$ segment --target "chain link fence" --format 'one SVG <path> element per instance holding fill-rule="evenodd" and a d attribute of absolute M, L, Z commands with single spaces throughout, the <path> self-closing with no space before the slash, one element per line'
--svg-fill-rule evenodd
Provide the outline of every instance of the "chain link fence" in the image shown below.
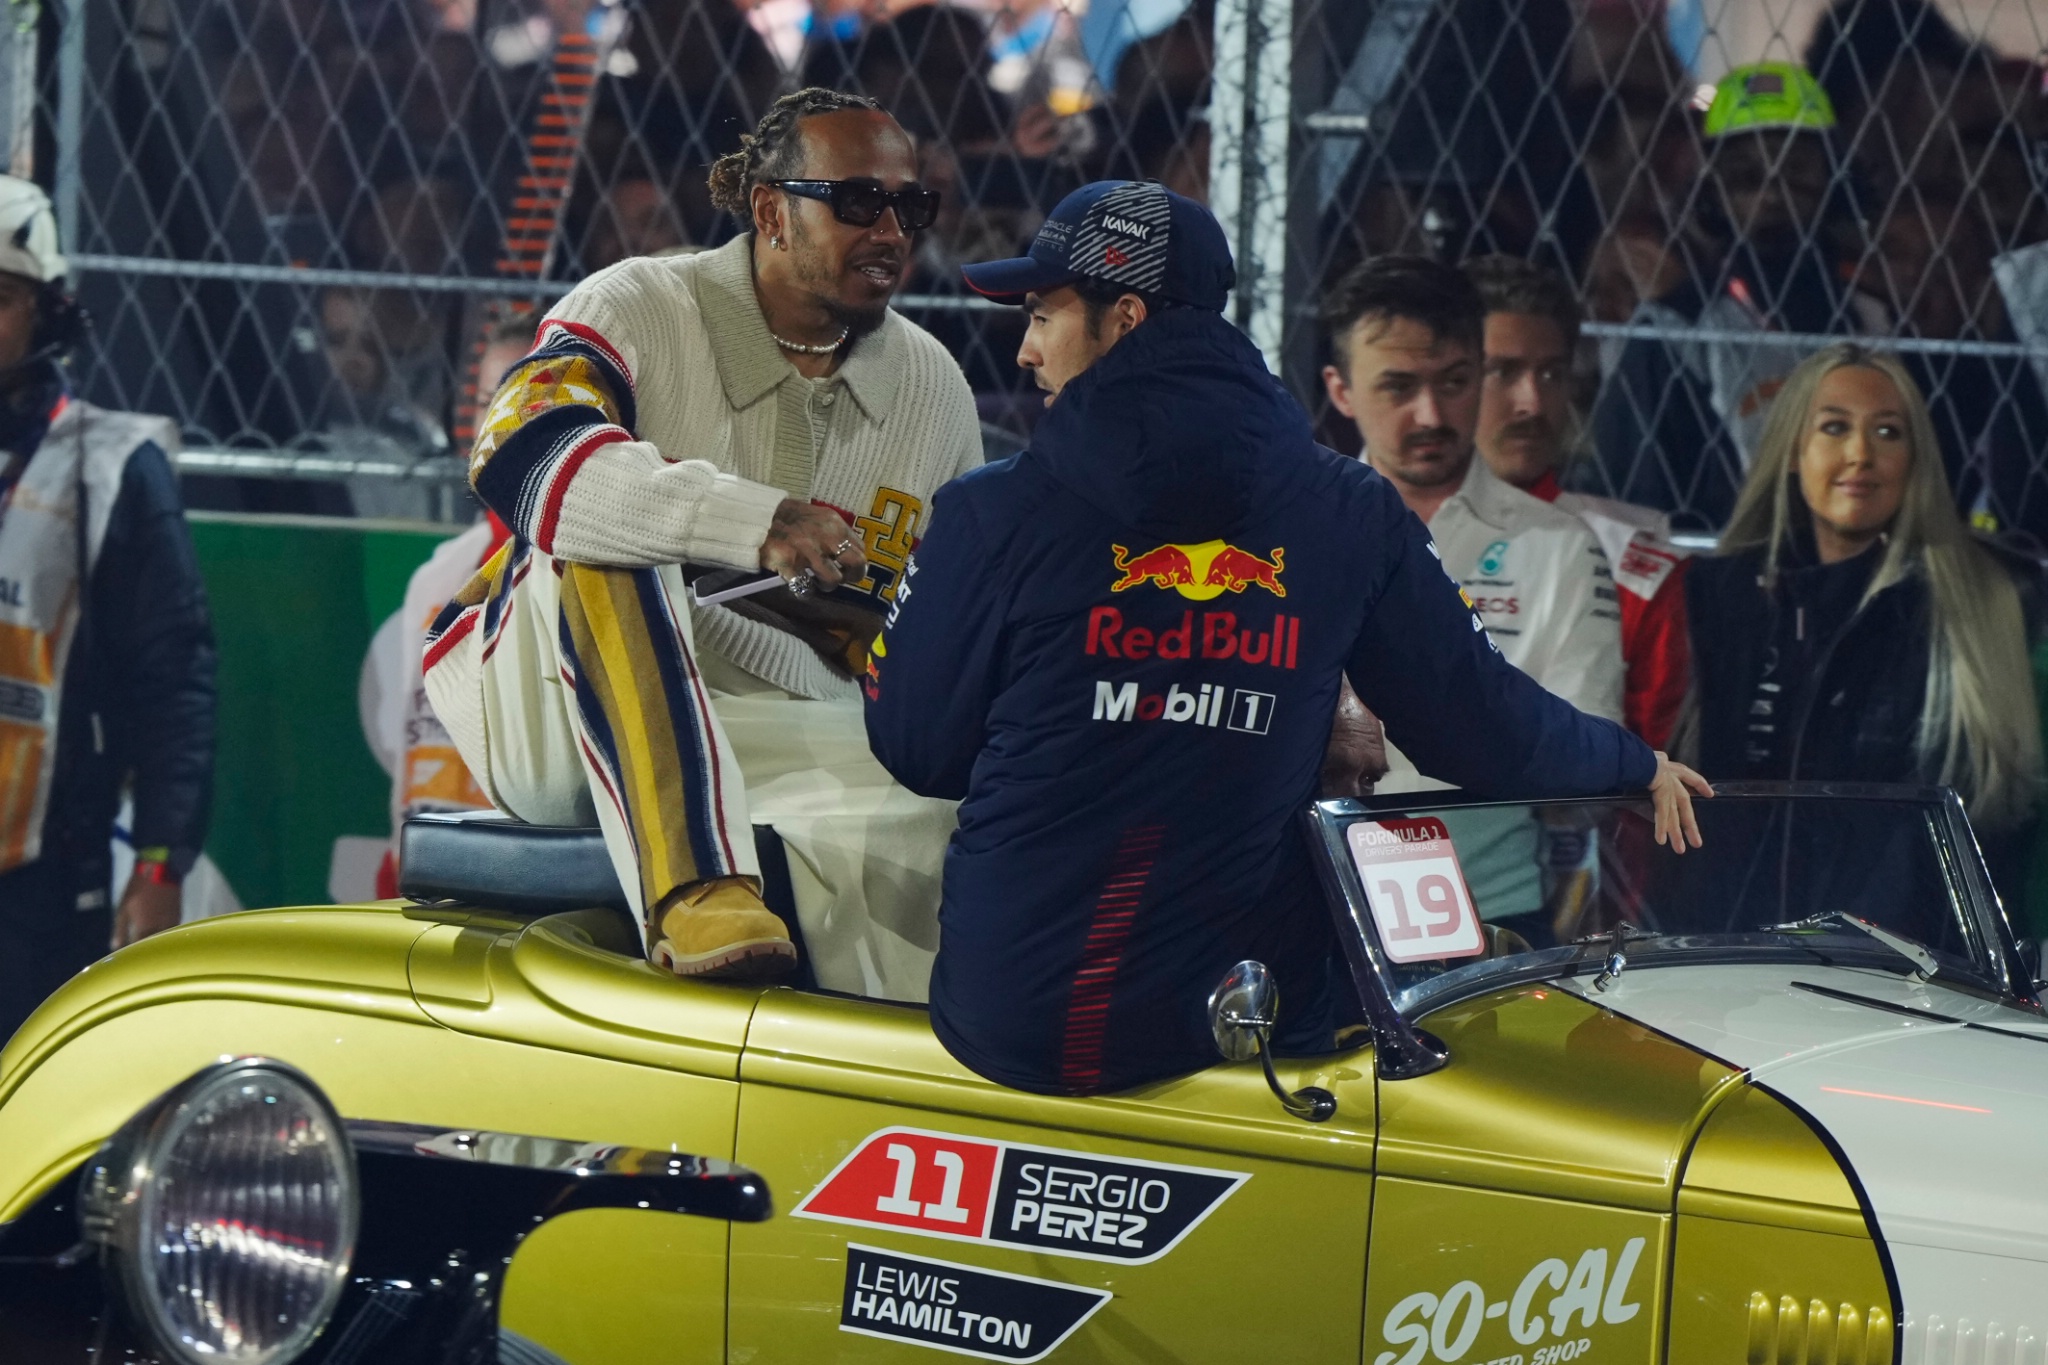
<path fill-rule="evenodd" d="M 2048 5 L 2026 0 L 1148 0 L 128 0 L 15 0 L 0 62 L 0 109 L 12 166 L 51 187 L 96 332 L 78 373 L 94 401 L 173 414 L 186 429 L 188 492 L 197 506 L 466 518 L 460 471 L 478 404 L 548 303 L 585 274 L 630 254 L 716 246 L 738 227 L 708 204 L 704 173 L 779 92 L 807 83 L 861 90 L 882 100 L 920 141 L 926 181 L 947 195 L 898 306 L 950 346 L 973 385 L 994 449 L 1027 433 L 1040 399 L 1013 365 L 1022 319 L 962 292 L 958 263 L 1023 250 L 1047 208 L 1072 187 L 1102 176 L 1153 177 L 1215 206 L 1241 259 L 1234 314 L 1342 449 L 1357 439 L 1323 401 L 1316 300 L 1347 266 L 1369 253 L 1506 251 L 1555 265 L 1577 285 L 1591 321 L 1582 374 L 1587 484 L 1672 506 L 1687 524 L 1710 528 L 1726 507 L 1704 467 L 1735 475 L 1771 379 L 1828 336 L 1874 335 L 1907 352 L 1935 402 L 1959 498 L 1987 521 L 2048 539 L 2048 103 L 2042 88 Z M 1832 130 L 1716 139 L 1705 136 L 1701 87 L 1759 59 L 1803 63 L 1832 97 Z"/>
<path fill-rule="evenodd" d="M 1734 0 L 1300 0 L 1292 6 L 1285 297 L 1270 353 L 1337 445 L 1355 449 L 1358 438 L 1324 403 L 1312 376 L 1326 355 L 1313 302 L 1348 266 L 1367 255 L 1411 251 L 1453 261 L 1496 250 L 1550 265 L 1573 281 L 1590 322 L 1582 367 L 1583 448 L 1571 482 L 1675 511 L 1680 525 L 1712 530 L 1726 517 L 1772 392 L 1805 353 L 1849 334 L 1901 352 L 1931 400 L 1951 480 L 1979 523 L 2048 542 L 2048 244 L 2048 111 L 2040 55 L 2048 42 L 2048 7 L 2017 0 L 1855 0 L 1767 5 Z M 1735 71 L 1743 91 L 1780 104 L 1798 96 L 1800 72 L 1756 63 L 1785 63 L 1811 74 L 1825 95 L 1802 128 L 1722 132 L 1706 118 L 1717 80 Z"/>

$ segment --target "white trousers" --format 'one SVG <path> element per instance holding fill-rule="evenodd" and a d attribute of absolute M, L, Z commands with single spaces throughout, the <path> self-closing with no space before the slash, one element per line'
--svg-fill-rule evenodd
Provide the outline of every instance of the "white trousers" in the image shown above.
<path fill-rule="evenodd" d="M 679 569 L 606 570 L 560 563 L 514 541 L 488 565 L 429 637 L 426 678 L 432 704 L 482 789 L 501 810 L 532 824 L 599 825 L 627 896 L 641 909 L 674 887 L 711 875 L 759 875 L 751 826 L 771 825 L 785 842 L 800 929 L 821 987 L 865 996 L 923 1003 L 937 943 L 937 910 L 944 851 L 955 822 L 954 803 L 915 796 L 895 782 L 869 753 L 860 701 L 799 699 L 696 647 Z"/>

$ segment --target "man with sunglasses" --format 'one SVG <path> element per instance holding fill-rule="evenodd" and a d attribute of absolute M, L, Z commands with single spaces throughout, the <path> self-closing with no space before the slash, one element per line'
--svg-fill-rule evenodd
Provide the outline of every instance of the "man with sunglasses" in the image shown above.
<path fill-rule="evenodd" d="M 914 232 L 933 222 L 939 195 L 920 186 L 911 139 L 873 100 L 814 88 L 783 97 L 710 175 L 713 199 L 752 228 L 723 247 L 691 256 L 631 259 L 591 276 L 547 314 L 532 351 L 503 378 L 470 457 L 472 486 L 514 535 L 436 621 L 424 655 L 428 693 L 466 763 L 494 804 L 527 822 L 601 825 L 625 890 L 641 907 L 650 957 L 680 974 L 761 977 L 789 970 L 796 956 L 788 926 L 763 903 L 753 826 L 774 826 L 794 852 L 794 897 L 820 984 L 921 994 L 928 948 L 885 927 L 901 918 L 866 915 L 866 862 L 892 865 L 891 895 L 933 904 L 952 805 L 907 794 L 868 755 L 855 683 L 938 487 L 980 461 L 979 427 L 965 379 L 940 343 L 887 308 L 910 266 Z M 762 577 L 769 590 L 704 605 L 715 579 L 698 570 Z"/>

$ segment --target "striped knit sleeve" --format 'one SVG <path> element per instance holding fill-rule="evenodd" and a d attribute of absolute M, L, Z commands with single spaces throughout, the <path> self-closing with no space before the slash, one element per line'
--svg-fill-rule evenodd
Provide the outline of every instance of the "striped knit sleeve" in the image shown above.
<path fill-rule="evenodd" d="M 521 537 L 546 554 L 574 562 L 617 567 L 639 567 L 681 562 L 752 569 L 783 493 L 721 472 L 706 460 L 671 459 L 635 434 L 635 393 L 629 353 L 593 324 L 552 315 L 539 328 L 534 349 L 505 378 L 483 420 L 470 459 L 470 480 L 479 498 Z"/>

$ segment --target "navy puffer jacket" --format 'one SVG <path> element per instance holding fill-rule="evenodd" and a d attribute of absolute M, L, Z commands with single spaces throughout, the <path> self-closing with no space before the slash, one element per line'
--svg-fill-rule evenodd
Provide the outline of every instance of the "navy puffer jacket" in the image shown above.
<path fill-rule="evenodd" d="M 1024 453 L 968 474 L 937 494 L 932 530 L 907 572 L 868 683 L 867 727 L 875 755 L 912 791 L 964 800 L 948 857 L 931 1004 L 937 1036 L 967 1066 L 1006 1085 L 1060 1094 L 1118 1089 L 1202 1067 L 1214 1058 L 1203 1013 L 1208 990 L 1241 958 L 1267 961 L 1283 990 L 1283 1040 L 1302 1047 L 1327 1038 L 1332 933 L 1298 818 L 1314 797 L 1342 674 L 1423 771 L 1477 791 L 1541 798 L 1643 786 L 1655 773 L 1651 751 L 1619 726 L 1583 715 L 1504 662 L 1443 570 L 1423 526 L 1376 473 L 1314 444 L 1306 417 L 1240 333 L 1216 313 L 1175 309 L 1150 319 L 1062 392 Z"/>

